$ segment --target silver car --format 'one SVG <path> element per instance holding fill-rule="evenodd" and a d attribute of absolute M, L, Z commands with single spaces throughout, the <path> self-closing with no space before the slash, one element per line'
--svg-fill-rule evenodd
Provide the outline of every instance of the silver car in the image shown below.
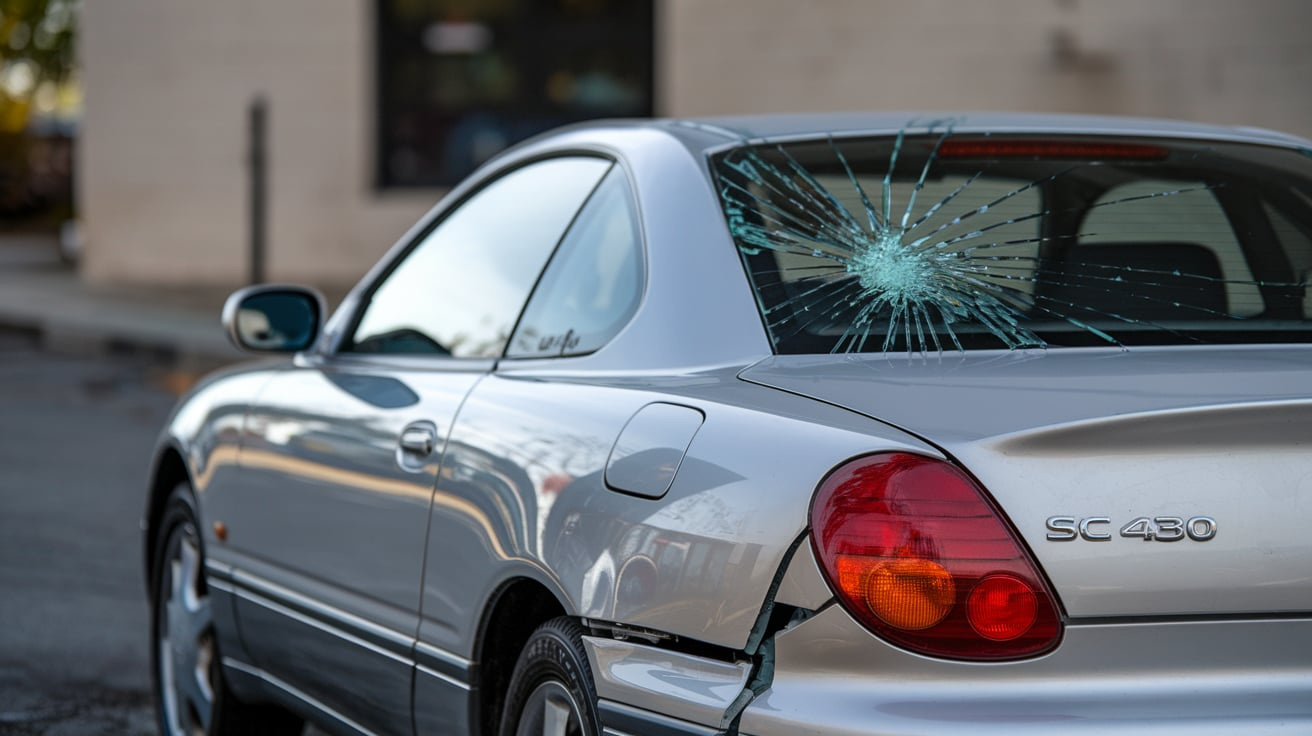
<path fill-rule="evenodd" d="M 161 438 L 150 479 L 144 531 L 160 724 L 165 734 L 298 733 L 306 720 L 339 734 L 667 735 L 1182 733 L 1312 734 L 1312 142 L 1268 131 L 1096 117 L 846 115 L 604 122 L 558 130 L 501 154 L 451 193 L 397 244 L 329 318 L 317 293 L 295 286 L 257 285 L 231 297 L 223 321 L 239 346 L 282 356 L 210 377 L 179 405 Z"/>

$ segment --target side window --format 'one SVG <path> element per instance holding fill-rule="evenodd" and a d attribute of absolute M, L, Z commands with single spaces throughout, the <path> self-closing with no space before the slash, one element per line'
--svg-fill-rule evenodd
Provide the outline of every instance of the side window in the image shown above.
<path fill-rule="evenodd" d="M 599 349 L 624 326 L 637 308 L 643 285 L 643 264 L 640 232 L 632 195 L 623 171 L 615 166 L 598 188 L 566 235 L 529 302 L 507 352 L 507 357 L 541 357 L 585 354 Z"/>
<path fill-rule="evenodd" d="M 568 226 L 612 164 L 600 158 L 572 157 L 540 161 L 515 170 L 488 184 L 446 216 L 376 287 L 344 351 L 360 353 L 420 354 L 470 358 L 500 357 L 519 314 L 542 269 Z"/>

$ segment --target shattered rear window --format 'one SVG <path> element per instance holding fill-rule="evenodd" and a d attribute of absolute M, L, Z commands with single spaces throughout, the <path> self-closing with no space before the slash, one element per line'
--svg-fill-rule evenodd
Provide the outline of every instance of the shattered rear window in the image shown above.
<path fill-rule="evenodd" d="M 1208 141 L 1099 136 L 954 134 L 946 125 L 932 124 L 891 136 L 746 143 L 712 157 L 712 166 L 730 231 L 748 271 L 769 333 L 779 353 L 866 352 L 928 353 L 957 350 L 1061 346 L 1308 342 L 1312 335 L 1312 304 L 1307 287 L 1312 262 L 1312 158 L 1283 148 Z"/>

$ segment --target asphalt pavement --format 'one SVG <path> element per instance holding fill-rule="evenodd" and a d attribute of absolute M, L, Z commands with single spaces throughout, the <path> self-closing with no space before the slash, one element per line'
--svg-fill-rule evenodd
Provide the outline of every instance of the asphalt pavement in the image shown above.
<path fill-rule="evenodd" d="M 35 236 L 0 236 L 0 328 L 24 331 L 37 337 L 43 347 L 54 351 L 87 355 L 112 354 L 139 354 L 195 374 L 241 359 L 241 354 L 228 343 L 218 320 L 228 288 L 111 287 L 88 285 L 75 270 L 60 261 L 52 238 Z"/>
<path fill-rule="evenodd" d="M 81 736 L 155 733 L 148 664 L 149 618 L 142 573 L 139 523 L 150 451 L 176 396 L 202 372 L 239 357 L 224 341 L 217 317 L 223 295 L 203 292 L 154 295 L 88 287 L 59 258 L 51 238 L 0 236 L 0 733 L 21 736 Z"/>
<path fill-rule="evenodd" d="M 40 349 L 34 335 L 0 331 L 0 734 L 59 736 L 154 733 L 148 664 L 149 614 L 143 587 L 139 525 L 145 475 L 153 442 L 175 398 L 162 385 L 163 368 L 152 360 L 128 356 L 94 358 L 51 354 Z"/>

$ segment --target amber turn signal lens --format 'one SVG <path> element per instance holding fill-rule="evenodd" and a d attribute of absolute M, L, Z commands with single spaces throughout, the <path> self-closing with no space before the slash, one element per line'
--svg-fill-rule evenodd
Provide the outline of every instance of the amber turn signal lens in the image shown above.
<path fill-rule="evenodd" d="M 941 622 L 951 611 L 956 599 L 956 585 L 950 572 L 941 565 L 932 561 L 918 558 L 881 559 L 868 557 L 843 556 L 838 559 L 840 583 L 855 598 L 862 601 L 880 620 L 892 627 L 907 631 L 917 631 L 929 628 Z"/>
<path fill-rule="evenodd" d="M 865 593 L 865 601 L 873 613 L 891 626 L 904 630 L 921 630 L 934 626 L 945 618 L 951 610 L 955 600 L 955 585 L 951 574 L 942 566 L 932 561 L 920 559 L 888 560 L 876 566 L 867 579 Z"/>
<path fill-rule="evenodd" d="M 1018 638 L 1029 631 L 1037 620 L 1037 603 L 1035 593 L 1024 581 L 1009 575 L 991 575 L 982 579 L 967 598 L 967 618 L 972 628 L 983 637 L 995 641 L 1007 641 Z"/>

